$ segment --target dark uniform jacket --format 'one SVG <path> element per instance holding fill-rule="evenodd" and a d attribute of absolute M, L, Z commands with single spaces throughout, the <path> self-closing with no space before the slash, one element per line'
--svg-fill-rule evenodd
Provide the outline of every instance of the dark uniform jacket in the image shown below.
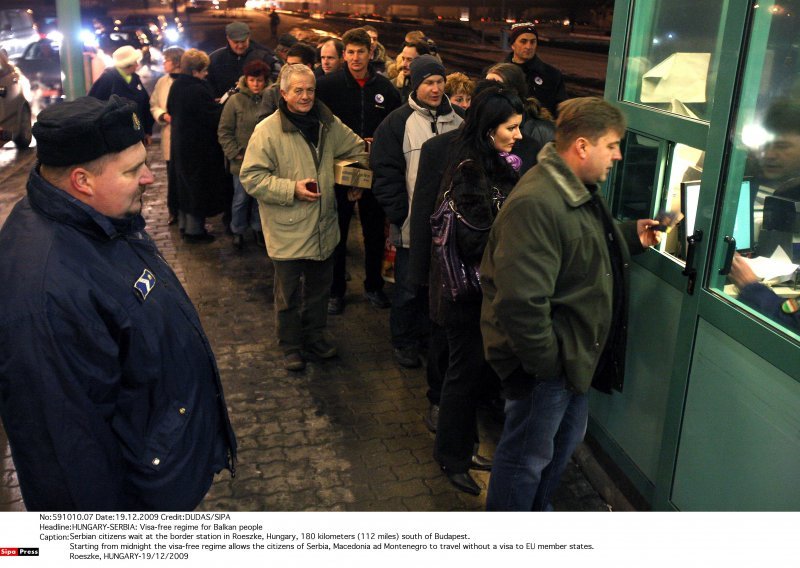
<path fill-rule="evenodd" d="M 622 387 L 627 320 L 629 253 L 643 251 L 636 229 L 636 222 L 614 223 L 602 197 L 591 192 L 564 162 L 551 142 L 540 152 L 538 164 L 521 179 L 503 206 L 492 227 L 481 266 L 481 285 L 484 294 L 481 321 L 486 358 L 501 379 L 505 397 L 521 398 L 529 394 L 535 380 L 545 380 L 563 377 L 572 391 L 585 394 L 592 384 L 604 391 Z M 618 325 L 613 326 L 615 293 L 619 293 Z M 612 254 L 619 258 L 620 277 L 615 277 Z M 612 227 L 610 240 L 605 226 Z"/>
<path fill-rule="evenodd" d="M 139 76 L 135 72 L 132 76 L 131 82 L 127 83 L 118 70 L 113 66 L 104 71 L 91 87 L 88 95 L 101 100 L 108 100 L 114 94 L 132 101 L 137 105 L 137 114 L 147 135 L 151 134 L 154 123 L 154 119 L 150 112 L 150 96 L 143 85 Z"/>
<path fill-rule="evenodd" d="M 558 104 L 568 98 L 563 77 L 558 69 L 542 61 L 536 54 L 531 60 L 519 65 L 525 74 L 528 87 L 528 96 L 534 97 L 556 117 Z M 513 63 L 512 58 L 514 53 L 510 53 L 504 61 Z"/>
<path fill-rule="evenodd" d="M 232 469 L 237 445 L 228 418 L 216 362 L 196 312 L 182 286 L 145 231 L 141 215 L 124 221 L 109 219 L 48 183 L 34 170 L 28 184 L 28 195 L 16 205 L 0 234 L 0 275 L 4 283 L 4 299 L 0 306 L 0 408 L 26 507 L 30 510 L 193 510 L 204 497 L 215 473 L 226 467 Z"/>
<path fill-rule="evenodd" d="M 796 308 L 796 300 L 787 300 L 775 294 L 775 292 L 765 285 L 760 283 L 752 283 L 741 290 L 738 297 L 739 300 L 777 322 L 787 327 L 796 331 L 800 331 L 800 312 Z"/>
<path fill-rule="evenodd" d="M 228 45 L 209 54 L 210 62 L 208 69 L 209 73 L 207 79 L 212 86 L 215 98 L 220 98 L 227 91 L 237 86 L 239 79 L 242 75 L 244 66 L 251 61 L 262 60 L 268 65 L 270 69 L 274 69 L 276 61 L 275 56 L 269 48 L 251 40 L 249 48 L 244 55 L 240 56 L 233 52 Z"/>

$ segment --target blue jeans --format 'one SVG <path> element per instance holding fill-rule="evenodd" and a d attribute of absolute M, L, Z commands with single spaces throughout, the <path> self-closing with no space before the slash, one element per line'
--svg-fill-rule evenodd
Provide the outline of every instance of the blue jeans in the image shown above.
<path fill-rule="evenodd" d="M 240 181 L 239 176 L 233 175 L 234 189 L 234 193 L 231 207 L 232 215 L 230 225 L 232 233 L 241 234 L 246 230 L 248 226 L 254 231 L 261 231 L 261 227 L 260 218 L 257 200 L 247 194 Z"/>
<path fill-rule="evenodd" d="M 494 457 L 487 499 L 487 511 L 544 511 L 552 509 L 550 500 L 575 449 L 585 435 L 588 417 L 588 397 L 584 394 L 576 394 L 566 388 L 564 378 L 541 381 L 537 381 L 530 395 L 524 399 L 507 401 L 505 408 L 506 417 L 502 434 Z"/>

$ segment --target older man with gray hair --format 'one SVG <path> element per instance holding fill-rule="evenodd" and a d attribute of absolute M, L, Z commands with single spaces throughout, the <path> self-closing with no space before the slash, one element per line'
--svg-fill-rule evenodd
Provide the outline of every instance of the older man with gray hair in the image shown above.
<path fill-rule="evenodd" d="M 315 100 L 316 81 L 312 69 L 296 63 L 281 70 L 279 110 L 257 125 L 249 142 L 240 171 L 240 179 L 246 191 L 258 200 L 267 249 L 275 269 L 274 290 L 278 342 L 284 353 L 284 365 L 287 370 L 300 371 L 305 368 L 307 353 L 323 360 L 337 355 L 337 349 L 325 340 L 323 333 L 327 323 L 327 304 L 333 269 L 332 254 L 340 239 L 334 193 L 334 162 L 345 159 L 368 163 L 363 140 L 345 125 L 323 104 Z"/>

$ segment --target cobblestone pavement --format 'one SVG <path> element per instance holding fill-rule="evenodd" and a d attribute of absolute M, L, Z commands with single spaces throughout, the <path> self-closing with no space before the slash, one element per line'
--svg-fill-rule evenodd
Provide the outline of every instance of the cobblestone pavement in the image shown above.
<path fill-rule="evenodd" d="M 284 371 L 274 333 L 273 270 L 264 250 L 250 240 L 242 253 L 235 250 L 224 233 L 218 216 L 209 223 L 218 240 L 210 245 L 186 245 L 180 240 L 177 227 L 167 227 L 165 169 L 157 147 L 149 149 L 157 181 L 146 193 L 144 212 L 148 229 L 194 301 L 218 359 L 230 414 L 240 447 L 236 479 L 224 472 L 218 476 L 199 511 L 452 511 L 485 509 L 485 491 L 477 498 L 452 489 L 432 458 L 433 435 L 425 429 L 421 418 L 427 407 L 423 369 L 406 370 L 393 363 L 388 331 L 388 310 L 375 309 L 362 297 L 363 263 L 357 222 L 351 234 L 348 267 L 352 275 L 344 314 L 329 317 L 329 337 L 338 345 L 340 354 L 336 359 L 310 363 L 304 374 Z M 610 509 L 575 463 L 571 464 L 553 504 L 557 510 L 602 511 Z M 8 161 L 10 149 L 0 149 L 0 223 L 4 222 L 14 203 L 24 194 L 25 181 L 34 159 L 32 150 Z M 24 510 L 5 435 L 0 428 L 2 450 L 0 510 Z M 492 456 L 501 425 L 482 415 L 482 454 Z M 488 473 L 474 472 L 480 486 L 487 487 Z"/>

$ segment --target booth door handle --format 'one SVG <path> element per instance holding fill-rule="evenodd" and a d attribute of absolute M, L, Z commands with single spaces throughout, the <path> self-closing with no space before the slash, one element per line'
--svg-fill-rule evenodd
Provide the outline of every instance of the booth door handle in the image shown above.
<path fill-rule="evenodd" d="M 687 294 L 693 295 L 696 280 L 697 272 L 694 266 L 694 261 L 697 244 L 702 241 L 703 233 L 701 229 L 697 229 L 694 234 L 688 237 L 687 240 L 688 245 L 687 250 L 686 264 L 682 274 L 687 277 Z"/>
<path fill-rule="evenodd" d="M 733 258 L 736 251 L 736 241 L 734 237 L 730 236 L 725 236 L 724 240 L 727 244 L 726 254 L 723 266 L 719 271 L 719 275 L 729 275 L 731 266 Z"/>

